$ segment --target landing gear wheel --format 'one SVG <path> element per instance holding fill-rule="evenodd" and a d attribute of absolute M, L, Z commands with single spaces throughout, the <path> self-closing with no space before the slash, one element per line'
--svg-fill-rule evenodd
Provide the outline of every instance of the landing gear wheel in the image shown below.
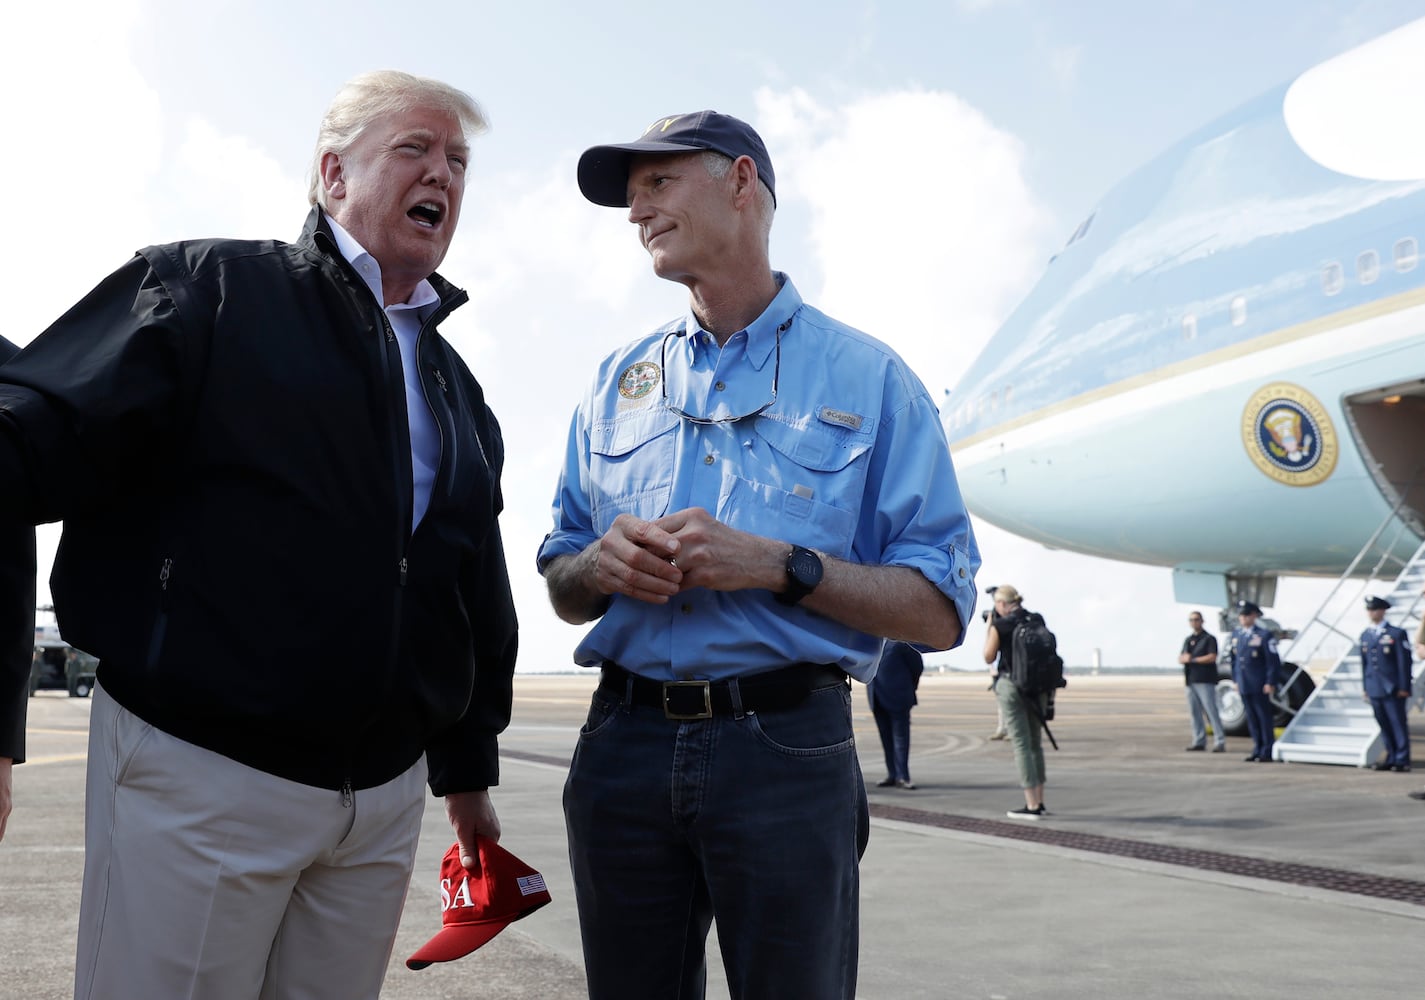
<path fill-rule="evenodd" d="M 1245 705 L 1232 680 L 1222 679 L 1218 681 L 1215 693 L 1220 717 L 1226 735 L 1242 737 L 1249 734 Z"/>

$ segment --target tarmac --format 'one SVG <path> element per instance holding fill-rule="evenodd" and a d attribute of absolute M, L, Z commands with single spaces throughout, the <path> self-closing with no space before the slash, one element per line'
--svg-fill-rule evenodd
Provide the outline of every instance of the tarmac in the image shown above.
<path fill-rule="evenodd" d="M 988 740 L 996 711 L 983 674 L 927 674 L 912 719 L 912 790 L 874 788 L 885 768 L 863 689 L 855 690 L 856 732 L 874 818 L 863 864 L 859 997 L 867 1000 L 1073 998 L 1272 998 L 1373 1000 L 1421 995 L 1425 960 L 1425 804 L 1405 795 L 1425 785 L 1425 769 L 1403 775 L 1321 765 L 1244 763 L 1248 740 L 1229 736 L 1227 753 L 1184 753 L 1190 737 L 1181 679 L 1174 676 L 1072 676 L 1052 724 L 1060 750 L 1046 749 L 1050 816 L 1038 822 L 1009 819 L 1005 811 L 1022 804 L 1009 744 Z M 415 874 L 382 995 L 393 1000 L 498 998 L 556 1000 L 586 996 L 560 800 L 566 768 L 596 677 L 521 674 L 516 678 L 514 722 L 501 741 L 502 783 L 494 793 L 505 846 L 544 874 L 554 901 L 461 961 L 408 971 L 403 959 L 439 929 L 438 864 L 452 839 L 440 800 L 429 800 Z M 15 769 L 15 807 L 0 852 L 0 1000 L 70 998 L 81 870 L 83 779 L 89 701 L 45 691 L 30 702 L 28 763 Z M 709 998 L 727 998 L 714 940 L 709 942 Z M 1412 714 L 1412 738 L 1425 741 L 1425 721 Z"/>

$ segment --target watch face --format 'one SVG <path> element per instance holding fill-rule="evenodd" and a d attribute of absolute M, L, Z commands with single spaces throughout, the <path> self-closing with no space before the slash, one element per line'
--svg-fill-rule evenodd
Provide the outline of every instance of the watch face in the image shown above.
<path fill-rule="evenodd" d="M 813 552 L 804 548 L 796 547 L 793 551 L 788 561 L 788 573 L 799 584 L 809 589 L 814 587 L 821 581 L 823 568 L 820 558 Z"/>

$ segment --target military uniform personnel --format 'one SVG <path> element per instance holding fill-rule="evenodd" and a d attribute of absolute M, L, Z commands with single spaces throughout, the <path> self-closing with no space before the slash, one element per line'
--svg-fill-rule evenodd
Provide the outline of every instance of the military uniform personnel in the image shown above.
<path fill-rule="evenodd" d="M 1376 770 L 1410 771 L 1409 735 L 1406 716 L 1411 687 L 1411 655 L 1408 638 L 1404 630 L 1385 621 L 1385 612 L 1393 605 L 1383 598 L 1368 595 L 1364 603 L 1372 624 L 1362 632 L 1360 639 L 1363 696 L 1372 706 L 1385 746 L 1385 757 L 1371 765 Z"/>
<path fill-rule="evenodd" d="M 1236 603 L 1240 626 L 1232 632 L 1233 661 L 1232 666 L 1233 680 L 1243 700 L 1249 729 L 1253 742 L 1253 752 L 1243 759 L 1250 762 L 1271 762 L 1275 735 L 1275 711 L 1271 696 L 1280 683 L 1281 663 L 1275 638 L 1257 622 L 1262 609 L 1251 601 L 1241 600 Z"/>

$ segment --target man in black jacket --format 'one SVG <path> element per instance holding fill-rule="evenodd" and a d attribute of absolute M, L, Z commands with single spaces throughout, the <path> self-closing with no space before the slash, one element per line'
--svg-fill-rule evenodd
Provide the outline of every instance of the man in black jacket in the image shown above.
<path fill-rule="evenodd" d="M 337 95 L 318 132 L 307 225 L 297 243 L 206 240 L 143 249 L 0 371 L 0 520 L 66 521 L 51 587 L 64 637 L 100 658 L 91 725 L 77 997 L 376 997 L 389 958 L 416 849 L 426 781 L 444 803 L 469 865 L 475 864 L 475 834 L 500 834 L 487 789 L 498 781 L 496 738 L 508 722 L 517 630 L 499 530 L 503 443 L 480 386 L 436 327 L 467 296 L 435 274 L 457 226 L 471 139 L 485 124 L 470 97 L 438 82 L 387 71 L 355 78 Z M 79 496 L 61 486 L 78 479 L 89 487 Z"/>
<path fill-rule="evenodd" d="M 25 728 L 34 634 L 35 586 L 35 542 L 33 529 L 24 524 L 2 524 L 0 528 L 0 551 L 6 554 L 0 561 L 0 841 L 4 838 L 8 817 L 12 810 L 12 765 L 25 760 Z M 0 364 L 9 359 L 17 351 L 14 345 L 0 336 Z"/>

